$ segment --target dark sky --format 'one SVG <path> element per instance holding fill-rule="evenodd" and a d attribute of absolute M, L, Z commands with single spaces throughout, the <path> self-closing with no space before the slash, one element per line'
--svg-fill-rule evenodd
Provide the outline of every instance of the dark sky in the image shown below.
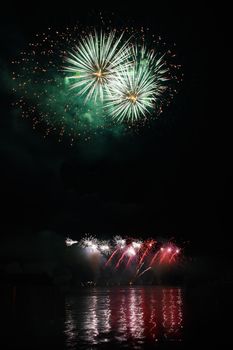
<path fill-rule="evenodd" d="M 77 238 L 84 232 L 92 232 L 101 236 L 105 235 L 135 233 L 145 237 L 149 235 L 175 237 L 181 241 L 190 241 L 193 248 L 202 251 L 211 246 L 212 251 L 224 250 L 223 246 L 229 247 L 230 237 L 228 226 L 232 212 L 228 202 L 231 198 L 232 171 L 228 123 L 223 111 L 217 107 L 220 97 L 211 93 L 219 89 L 217 80 L 224 69 L 220 64 L 223 49 L 222 34 L 218 24 L 222 16 L 218 10 L 196 2 L 180 5 L 164 2 L 155 2 L 151 5 L 127 2 L 124 6 L 119 4 L 114 8 L 105 8 L 104 15 L 108 16 L 113 10 L 117 24 L 134 23 L 136 27 L 149 26 L 156 35 L 160 35 L 169 43 L 176 42 L 177 61 L 182 64 L 184 80 L 175 99 L 159 120 L 155 120 L 149 128 L 142 129 L 139 135 L 125 136 L 114 138 L 108 135 L 94 139 L 87 143 L 79 143 L 72 147 L 66 142 L 59 144 L 54 137 L 44 140 L 42 133 L 32 130 L 30 122 L 20 119 L 13 114 L 11 104 L 12 100 L 4 79 L 1 79 L 0 156 L 0 182 L 1 214 L 0 228 L 2 239 L 7 239 L 8 234 L 21 235 L 26 232 L 33 235 L 38 231 L 46 229 Z M 89 4 L 85 8 L 79 4 L 75 7 L 67 4 L 49 7 L 35 3 L 29 7 L 21 5 L 2 12 L 0 20 L 1 51 L 0 56 L 1 78 L 10 66 L 9 62 L 34 35 L 38 31 L 43 31 L 51 25 L 61 28 L 67 25 L 71 26 L 79 20 L 82 24 L 94 25 L 93 19 L 102 8 L 97 2 L 93 7 Z"/>

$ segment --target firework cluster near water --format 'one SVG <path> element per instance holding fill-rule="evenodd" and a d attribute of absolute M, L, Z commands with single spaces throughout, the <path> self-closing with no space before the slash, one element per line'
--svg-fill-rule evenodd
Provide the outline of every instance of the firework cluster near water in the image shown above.
<path fill-rule="evenodd" d="M 73 249 L 76 247 L 81 250 L 85 257 L 86 264 L 98 269 L 98 274 L 102 273 L 108 275 L 108 273 L 115 275 L 128 274 L 129 282 L 137 282 L 144 274 L 152 272 L 156 269 L 160 269 L 164 267 L 171 267 L 178 266 L 182 261 L 182 249 L 174 243 L 170 241 L 165 243 L 159 242 L 152 238 L 144 240 L 129 238 L 122 238 L 121 236 L 117 236 L 110 240 L 98 240 L 97 238 L 87 234 L 82 240 L 76 241 L 69 238 L 65 239 L 66 246 Z"/>

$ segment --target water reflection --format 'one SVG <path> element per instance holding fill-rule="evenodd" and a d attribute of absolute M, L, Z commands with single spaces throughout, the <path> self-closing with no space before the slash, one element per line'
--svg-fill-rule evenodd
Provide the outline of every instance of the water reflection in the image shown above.
<path fill-rule="evenodd" d="M 179 289 L 163 289 L 162 294 L 163 292 L 162 303 L 162 310 L 163 322 L 164 334 L 166 338 L 172 338 L 170 339 L 176 338 L 177 340 L 181 340 L 181 336 L 180 331 L 182 327 L 182 303 L 181 290 Z"/>
<path fill-rule="evenodd" d="M 182 341 L 183 313 L 183 301 L 182 290 L 177 288 L 137 287 L 135 288 L 119 288 L 105 289 L 100 288 L 90 289 L 84 292 L 83 295 L 78 295 L 68 297 L 66 301 L 65 335 L 67 348 L 72 349 L 82 346 L 89 345 L 97 345 L 106 343 L 128 345 L 139 347 L 143 344 L 160 341 Z"/>

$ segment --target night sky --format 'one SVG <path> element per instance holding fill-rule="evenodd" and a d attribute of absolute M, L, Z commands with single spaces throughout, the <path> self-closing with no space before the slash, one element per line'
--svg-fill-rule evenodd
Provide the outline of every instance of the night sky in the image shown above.
<path fill-rule="evenodd" d="M 66 4 L 51 8 L 36 4 L 18 7 L 4 11 L 0 14 L 0 84 L 1 102 L 0 125 L 0 178 L 1 218 L 0 223 L 1 241 L 29 235 L 34 236 L 38 231 L 48 230 L 77 240 L 84 232 L 91 232 L 100 237 L 110 237 L 115 234 L 137 234 L 142 237 L 154 236 L 173 237 L 180 242 L 186 242 L 194 253 L 206 252 L 224 254 L 231 240 L 229 226 L 232 211 L 228 203 L 231 199 L 232 164 L 231 159 L 228 122 L 224 111 L 217 106 L 220 99 L 218 80 L 225 68 L 220 65 L 222 52 L 222 34 L 219 28 L 220 14 L 217 10 L 194 2 L 183 7 L 174 3 L 167 4 L 137 5 L 128 2 L 125 6 L 116 4 L 116 8 L 104 8 L 104 16 L 114 12 L 115 22 L 120 25 L 129 22 L 137 27 L 148 26 L 154 34 L 159 35 L 168 43 L 176 43 L 177 62 L 181 64 L 184 78 L 176 97 L 159 119 L 155 120 L 138 134 L 115 137 L 108 133 L 94 138 L 87 142 L 78 142 L 71 148 L 67 139 L 58 144 L 56 135 L 44 139 L 42 130 L 32 130 L 31 120 L 24 120 L 16 116 L 11 105 L 13 99 L 7 82 L 11 69 L 10 61 L 34 37 L 36 32 L 45 31 L 49 25 L 59 29 L 78 23 L 95 25 L 94 19 L 102 8 L 97 4 L 93 7 L 89 4 L 84 8 L 79 5 L 75 8 Z"/>

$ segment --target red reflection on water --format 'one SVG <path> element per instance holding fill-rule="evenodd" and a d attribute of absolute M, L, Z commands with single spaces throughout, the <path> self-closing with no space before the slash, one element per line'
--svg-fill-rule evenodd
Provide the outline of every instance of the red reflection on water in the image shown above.
<path fill-rule="evenodd" d="M 165 341 L 173 340 L 178 341 L 182 340 L 183 314 L 182 290 L 178 288 L 135 287 L 137 288 L 114 288 L 103 291 L 100 289 L 93 290 L 93 295 L 89 295 L 83 298 L 82 303 L 76 302 L 70 307 L 67 316 L 67 327 L 66 331 L 67 339 L 67 343 L 74 345 L 74 332 L 77 328 L 76 341 L 76 345 L 81 341 L 91 344 L 114 341 L 121 343 L 126 342 L 130 344 L 143 344 L 148 342 Z M 72 315 L 73 319 L 71 323 Z"/>
<path fill-rule="evenodd" d="M 162 297 L 162 312 L 163 320 L 162 324 L 164 329 L 164 334 L 166 338 L 172 339 L 181 340 L 181 332 L 183 319 L 182 304 L 182 300 L 181 291 L 182 290 L 178 289 L 168 288 L 170 289 L 163 289 L 162 292 L 163 296 Z"/>

